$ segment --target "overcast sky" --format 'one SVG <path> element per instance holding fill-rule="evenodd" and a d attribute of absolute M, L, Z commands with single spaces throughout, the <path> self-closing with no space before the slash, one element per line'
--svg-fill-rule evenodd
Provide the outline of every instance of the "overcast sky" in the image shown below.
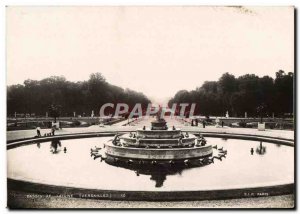
<path fill-rule="evenodd" d="M 193 90 L 207 80 L 217 80 L 223 73 L 228 72 L 237 76 L 253 73 L 259 76 L 267 75 L 275 77 L 275 72 L 281 69 L 287 72 L 294 72 L 294 16 L 292 7 L 258 7 L 244 8 L 222 7 L 7 7 L 7 85 L 23 83 L 26 78 L 38 80 L 55 75 L 62 75 L 71 81 L 86 81 L 91 73 L 99 72 L 103 74 L 108 82 L 122 87 L 140 91 L 155 101 L 161 102 L 172 96 L 180 89 Z"/>

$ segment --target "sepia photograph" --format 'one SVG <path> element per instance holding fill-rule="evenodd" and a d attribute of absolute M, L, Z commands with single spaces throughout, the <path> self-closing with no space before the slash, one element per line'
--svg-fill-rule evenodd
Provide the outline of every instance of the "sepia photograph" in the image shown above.
<path fill-rule="evenodd" d="M 296 86 L 295 73 L 296 9 L 293 5 L 281 6 L 178 6 L 26 6 L 7 5 L 5 9 L 6 105 L 6 151 L 7 209 L 232 209 L 295 209 L 296 188 L 295 112 Z"/>

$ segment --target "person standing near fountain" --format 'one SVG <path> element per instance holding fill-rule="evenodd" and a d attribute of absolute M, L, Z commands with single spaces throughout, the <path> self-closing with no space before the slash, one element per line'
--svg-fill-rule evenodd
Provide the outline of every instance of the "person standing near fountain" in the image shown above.
<path fill-rule="evenodd" d="M 51 131 L 51 132 L 54 137 L 55 133 L 55 126 L 52 126 Z"/>
<path fill-rule="evenodd" d="M 40 127 L 38 127 L 36 128 L 37 134 L 38 135 L 36 136 L 41 137 Z"/>

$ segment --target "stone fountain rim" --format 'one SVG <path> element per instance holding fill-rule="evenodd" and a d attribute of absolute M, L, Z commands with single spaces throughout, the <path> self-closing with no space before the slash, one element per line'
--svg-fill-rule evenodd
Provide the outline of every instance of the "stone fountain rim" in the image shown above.
<path fill-rule="evenodd" d="M 133 131 L 110 131 L 108 132 L 98 132 L 80 133 L 57 135 L 45 137 L 38 138 L 22 139 L 10 141 L 7 141 L 7 150 L 22 146 L 33 144 L 38 142 L 42 143 L 43 142 L 47 142 L 56 139 L 61 140 L 78 139 L 98 137 L 109 137 L 113 136 L 117 133 L 129 133 Z M 189 133 L 196 135 L 200 133 L 204 136 L 202 137 L 223 138 L 234 139 L 247 140 L 260 141 L 277 144 L 283 145 L 290 146 L 294 147 L 294 140 L 291 139 L 275 137 L 259 135 L 239 134 L 226 133 L 218 132 L 219 133 L 213 132 L 206 132 L 202 131 L 197 132 L 193 131 L 186 131 Z"/>
<path fill-rule="evenodd" d="M 295 191 L 295 187 L 294 183 L 278 184 L 274 184 L 270 186 L 267 185 L 254 187 L 242 187 L 230 189 L 210 190 L 202 190 L 170 191 L 145 191 L 111 190 L 93 189 L 52 185 L 9 178 L 7 178 L 7 186 L 8 190 L 16 190 L 30 193 L 53 194 L 57 195 L 70 193 L 81 194 L 93 193 L 103 195 L 108 195 L 112 196 L 107 198 L 99 197 L 91 197 L 91 199 L 124 200 L 155 201 L 170 200 L 168 201 L 185 200 L 207 200 L 220 199 L 243 198 L 250 197 L 244 194 L 246 192 L 258 194 L 262 192 L 268 192 L 268 196 L 288 194 L 293 194 Z M 7 150 L 39 142 L 47 142 L 54 139 L 64 140 L 97 137 L 104 137 L 113 136 L 121 131 L 115 131 L 113 132 L 79 133 L 63 135 L 59 135 L 48 137 L 23 140 L 15 142 L 7 143 Z M 200 133 L 205 137 L 212 137 L 233 139 L 250 140 L 267 142 L 294 147 L 294 140 L 289 139 L 261 136 L 257 135 L 237 134 L 202 132 Z M 124 198 L 117 197 L 121 194 L 129 195 Z M 124 133 L 128 133 L 131 131 L 124 131 Z M 254 196 L 259 198 L 259 195 Z M 195 133 L 192 130 L 191 133 Z"/>

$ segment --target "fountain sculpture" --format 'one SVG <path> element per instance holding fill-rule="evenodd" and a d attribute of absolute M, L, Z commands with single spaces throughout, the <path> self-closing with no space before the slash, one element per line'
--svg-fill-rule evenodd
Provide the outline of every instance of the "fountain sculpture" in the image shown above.
<path fill-rule="evenodd" d="M 108 142 L 104 144 L 104 149 L 102 150 L 99 148 L 91 149 L 91 154 L 95 159 L 100 158 L 111 164 L 119 164 L 124 163 L 128 165 L 140 164 L 162 165 L 166 164 L 171 165 L 175 165 L 182 164 L 186 166 L 205 165 L 211 163 L 213 163 L 215 158 L 221 160 L 228 152 L 221 150 L 217 150 L 218 155 L 213 157 L 213 149 L 212 145 L 208 145 L 200 133 L 198 138 L 193 134 L 187 132 L 185 133 L 179 129 L 174 127 L 170 128 L 168 127 L 166 121 L 159 115 L 161 115 L 159 110 L 155 121 L 151 122 L 151 127 L 145 127 L 137 129 L 137 131 L 133 133 L 132 132 L 125 134 L 116 134 L 114 138 Z"/>

